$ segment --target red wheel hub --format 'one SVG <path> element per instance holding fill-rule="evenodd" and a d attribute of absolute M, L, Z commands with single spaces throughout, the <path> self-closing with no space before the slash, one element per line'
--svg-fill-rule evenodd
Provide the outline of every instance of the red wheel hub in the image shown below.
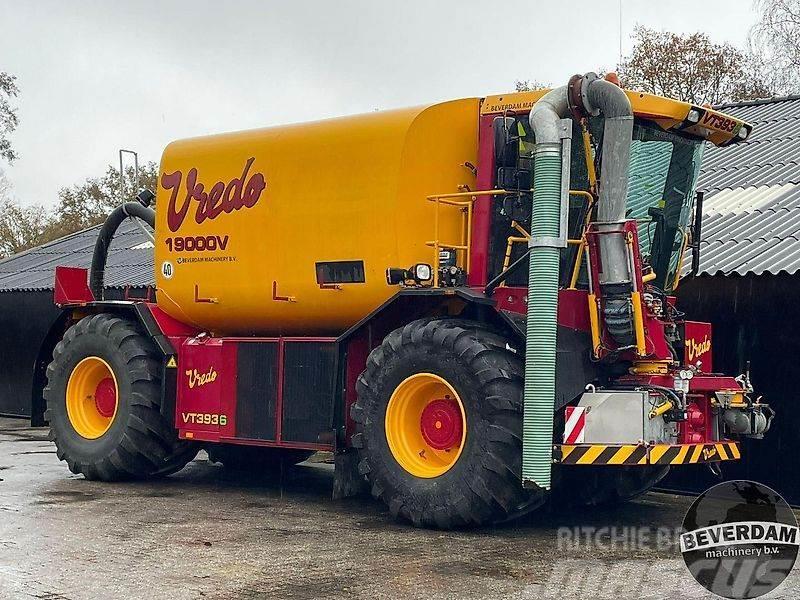
<path fill-rule="evenodd" d="M 100 381 L 97 386 L 94 395 L 97 411 L 104 417 L 111 418 L 114 414 L 116 409 L 117 401 L 116 387 L 113 378 L 107 377 Z"/>
<path fill-rule="evenodd" d="M 457 401 L 453 399 L 444 398 L 431 401 L 423 410 L 420 419 L 421 432 L 426 442 L 433 448 L 439 450 L 446 450 L 460 445 L 463 433 L 463 421 L 461 412 Z"/>

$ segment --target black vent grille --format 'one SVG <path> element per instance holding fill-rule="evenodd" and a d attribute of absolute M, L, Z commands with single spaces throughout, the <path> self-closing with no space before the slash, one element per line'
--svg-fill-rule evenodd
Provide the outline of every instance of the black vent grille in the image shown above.
<path fill-rule="evenodd" d="M 286 342 L 284 349 L 284 380 L 282 438 L 285 441 L 316 443 L 320 441 L 320 434 L 332 431 L 332 409 L 334 398 L 335 378 L 336 347 L 334 342 Z"/>
<path fill-rule="evenodd" d="M 247 342 L 238 345 L 238 369 L 237 390 L 236 437 L 269 440 L 275 440 L 276 432 L 276 422 L 278 346 L 277 342 Z"/>

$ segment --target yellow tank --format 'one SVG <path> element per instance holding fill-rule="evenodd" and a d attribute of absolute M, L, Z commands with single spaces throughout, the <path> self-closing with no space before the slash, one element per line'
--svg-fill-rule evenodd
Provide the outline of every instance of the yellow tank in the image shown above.
<path fill-rule="evenodd" d="M 425 200 L 431 194 L 457 192 L 463 184 L 475 189 L 475 174 L 464 164 L 477 162 L 479 98 L 414 108 L 176 141 L 167 146 L 162 157 L 156 209 L 156 277 L 158 305 L 174 318 L 220 335 L 337 335 L 398 291 L 385 280 L 386 267 L 407 267 L 419 262 L 432 263 L 435 204 Z M 457 208 L 440 208 L 440 240 L 457 240 L 462 235 L 462 216 Z M 324 283 L 332 279 L 356 282 Z"/>

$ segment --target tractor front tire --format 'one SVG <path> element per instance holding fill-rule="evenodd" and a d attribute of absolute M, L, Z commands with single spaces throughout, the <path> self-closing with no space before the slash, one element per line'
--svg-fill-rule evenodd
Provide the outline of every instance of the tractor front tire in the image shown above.
<path fill-rule="evenodd" d="M 506 338 L 477 323 L 454 319 L 422 319 L 391 332 L 368 357 L 366 368 L 357 381 L 357 399 L 350 412 L 358 427 L 352 441 L 360 454 L 359 470 L 371 486 L 372 495 L 385 503 L 393 516 L 423 527 L 448 528 L 501 523 L 534 509 L 544 502 L 544 492 L 523 489 L 521 479 L 523 388 L 523 360 Z"/>
<path fill-rule="evenodd" d="M 53 359 L 47 369 L 47 384 L 43 392 L 47 405 L 45 416 L 50 425 L 50 439 L 55 442 L 58 458 L 66 462 L 70 470 L 91 480 L 113 481 L 167 475 L 178 471 L 194 458 L 198 450 L 194 444 L 179 440 L 173 424 L 161 411 L 161 363 L 155 345 L 133 322 L 112 314 L 103 313 L 85 317 L 69 328 L 54 350 Z"/>

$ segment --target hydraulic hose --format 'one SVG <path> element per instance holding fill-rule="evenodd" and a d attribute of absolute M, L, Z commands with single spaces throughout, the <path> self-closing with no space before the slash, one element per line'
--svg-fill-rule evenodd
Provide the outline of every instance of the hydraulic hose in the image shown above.
<path fill-rule="evenodd" d="M 109 214 L 99 232 L 94 248 L 90 272 L 90 288 L 96 300 L 102 300 L 104 295 L 104 273 L 110 245 L 118 228 L 125 218 L 130 217 L 140 218 L 153 228 L 155 228 L 155 214 L 154 210 L 137 202 L 128 202 L 115 209 Z"/>
<path fill-rule="evenodd" d="M 660 394 L 674 402 L 676 408 L 685 408 L 684 403 L 680 395 L 673 389 L 652 384 L 638 384 L 634 385 L 614 385 L 609 391 L 636 391 L 642 389 L 652 391 Z"/>

